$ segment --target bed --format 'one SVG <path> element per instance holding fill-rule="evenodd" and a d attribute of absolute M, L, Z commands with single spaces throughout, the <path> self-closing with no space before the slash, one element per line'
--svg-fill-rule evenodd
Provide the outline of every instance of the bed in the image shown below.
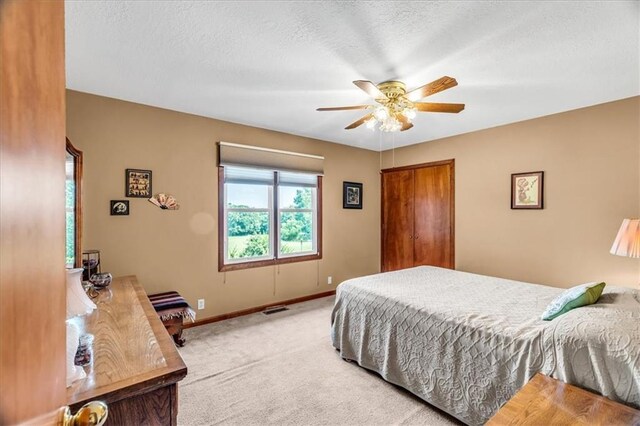
<path fill-rule="evenodd" d="M 424 400 L 470 425 L 483 424 L 537 372 L 574 384 L 635 407 L 640 407 L 640 291 L 608 286 L 596 304 L 573 310 L 551 321 L 540 321 L 541 312 L 563 289 L 432 267 L 423 266 L 348 280 L 338 286 L 332 317 L 331 341 L 342 357 L 378 373 L 386 380 L 408 390 Z"/>

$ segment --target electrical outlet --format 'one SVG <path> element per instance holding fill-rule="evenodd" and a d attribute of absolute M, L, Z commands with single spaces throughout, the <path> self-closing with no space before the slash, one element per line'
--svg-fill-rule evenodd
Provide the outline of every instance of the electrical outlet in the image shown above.
<path fill-rule="evenodd" d="M 205 308 L 205 300 L 203 299 L 198 299 L 198 310 L 201 310 Z"/>
<path fill-rule="evenodd" d="M 327 280 L 327 284 L 330 285 L 332 284 L 332 276 L 328 276 Z"/>

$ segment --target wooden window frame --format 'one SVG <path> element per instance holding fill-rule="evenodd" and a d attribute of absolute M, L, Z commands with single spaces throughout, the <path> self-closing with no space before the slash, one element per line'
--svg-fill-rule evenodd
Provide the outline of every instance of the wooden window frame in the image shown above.
<path fill-rule="evenodd" d="M 83 267 L 82 264 L 82 208 L 82 186 L 83 164 L 83 153 L 72 144 L 68 138 L 66 138 L 66 152 L 72 156 L 74 160 L 74 170 L 73 174 L 74 178 L 74 248 L 74 267 L 79 268 Z M 66 228 L 65 230 L 65 239 L 66 237 Z"/>
<path fill-rule="evenodd" d="M 278 188 L 277 183 L 274 184 L 273 204 L 271 213 L 273 217 L 271 225 L 273 228 L 271 245 L 271 249 L 274 257 L 271 259 L 241 262 L 225 264 L 225 208 L 224 201 L 225 197 L 224 188 L 224 166 L 218 166 L 218 272 L 225 272 L 260 267 L 293 263 L 316 260 L 322 259 L 322 176 L 317 176 L 316 203 L 317 233 L 316 237 L 317 253 L 311 254 L 303 254 L 298 256 L 289 254 L 285 257 L 279 257 L 279 243 L 280 231 L 279 227 Z"/>

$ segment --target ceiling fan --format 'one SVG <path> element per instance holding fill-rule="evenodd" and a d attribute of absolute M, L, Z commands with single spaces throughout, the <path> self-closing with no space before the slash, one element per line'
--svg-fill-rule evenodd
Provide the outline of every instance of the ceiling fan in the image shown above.
<path fill-rule="evenodd" d="M 368 114 L 347 126 L 347 131 L 366 123 L 367 128 L 374 129 L 378 122 L 380 130 L 385 132 L 404 131 L 413 127 L 412 121 L 417 112 L 431 112 L 458 113 L 464 109 L 465 104 L 449 103 L 431 103 L 418 101 L 426 97 L 453 87 L 458 84 L 455 78 L 445 76 L 439 79 L 408 92 L 404 83 L 399 81 L 386 81 L 376 85 L 370 81 L 364 80 L 357 80 L 353 82 L 356 86 L 371 96 L 380 105 L 364 105 L 318 108 L 317 111 L 363 110 L 372 110 Z"/>

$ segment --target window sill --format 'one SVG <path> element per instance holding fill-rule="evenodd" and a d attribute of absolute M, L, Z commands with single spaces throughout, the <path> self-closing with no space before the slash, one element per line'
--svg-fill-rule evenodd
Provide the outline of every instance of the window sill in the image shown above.
<path fill-rule="evenodd" d="M 298 256 L 292 256 L 283 258 L 244 262 L 240 263 L 220 264 L 219 267 L 219 272 L 224 272 L 241 270 L 245 269 L 269 266 L 307 261 L 318 260 L 322 259 L 321 252 L 316 254 Z"/>

